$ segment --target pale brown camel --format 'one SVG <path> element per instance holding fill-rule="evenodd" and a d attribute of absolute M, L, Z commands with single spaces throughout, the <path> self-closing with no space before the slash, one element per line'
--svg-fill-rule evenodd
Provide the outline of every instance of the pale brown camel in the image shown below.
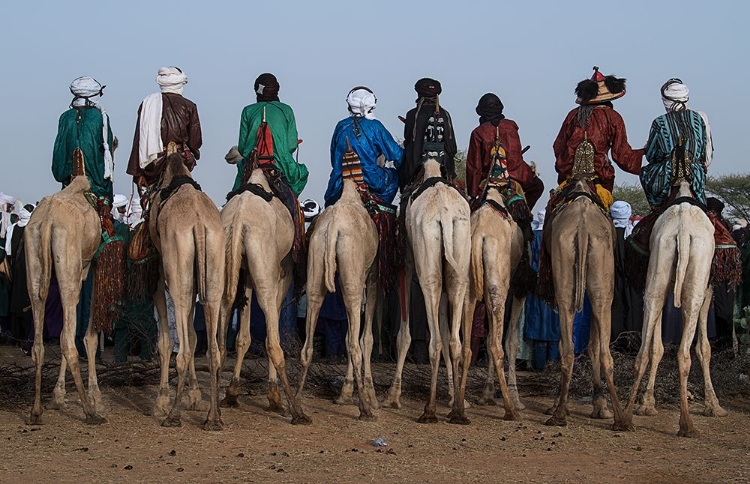
<path fill-rule="evenodd" d="M 496 186 L 491 185 L 487 190 L 485 203 L 471 215 L 471 274 L 464 309 L 462 378 L 456 397 L 456 409 L 451 416 L 451 423 L 468 424 L 469 420 L 465 417 L 463 405 L 469 364 L 471 360 L 471 338 L 474 310 L 477 302 L 484 299 L 489 317 L 488 347 L 490 358 L 488 378 L 482 402 L 489 403 L 494 401 L 494 374 L 497 373 L 504 403 L 506 420 L 519 420 L 521 415 L 515 410 L 520 410 L 515 376 L 515 361 L 518 349 L 517 333 L 518 318 L 523 300 L 514 304 L 511 319 L 511 325 L 506 343 L 509 359 L 509 371 L 515 392 L 509 391 L 504 372 L 504 355 L 502 343 L 505 309 L 512 273 L 520 261 L 524 247 L 523 234 L 506 209 L 503 199 Z"/>
<path fill-rule="evenodd" d="M 632 426 L 626 420 L 618 398 L 613 376 L 613 361 L 609 347 L 611 328 L 611 307 L 614 290 L 614 225 L 597 204 L 592 201 L 588 184 L 580 180 L 573 180 L 576 196 L 554 215 L 543 242 L 551 257 L 555 297 L 559 313 L 561 332 L 560 346 L 562 378 L 558 397 L 553 408 L 548 411 L 553 415 L 545 424 L 567 426 L 569 384 L 572 376 L 574 358 L 573 341 L 573 322 L 575 313 L 583 308 L 584 292 L 587 291 L 591 304 L 591 332 L 588 351 L 592 366 L 593 394 L 593 411 L 590 418 L 605 419 L 613 417 L 608 409 L 601 382 L 601 373 L 603 369 L 614 412 L 614 427 L 618 431 Z"/>
<path fill-rule="evenodd" d="M 95 356 L 97 345 L 97 334 L 90 320 L 84 342 L 88 360 L 88 397 L 85 391 L 80 372 L 78 352 L 75 345 L 76 313 L 82 283 L 86 278 L 95 253 L 101 242 L 101 225 L 97 212 L 83 195 L 90 190 L 90 183 L 86 176 L 77 176 L 61 191 L 42 200 L 34 211 L 24 233 L 24 242 L 28 280 L 27 284 L 34 320 L 35 336 L 32 354 L 36 369 L 35 396 L 29 424 L 41 424 L 43 409 L 41 402 L 41 372 L 44 359 L 43 332 L 46 300 L 53 271 L 58 281 L 63 312 L 63 328 L 60 338 L 60 343 L 63 357 L 50 408 L 60 408 L 64 407 L 66 365 L 70 367 L 85 415 L 87 423 L 102 424 L 106 420 L 97 413 L 101 397 L 96 375 Z"/>
<path fill-rule="evenodd" d="M 664 351 L 661 335 L 661 318 L 667 292 L 672 289 L 674 296 L 674 307 L 681 308 L 683 329 L 682 337 L 677 356 L 680 382 L 680 407 L 679 436 L 693 437 L 698 435 L 689 413 L 687 382 L 691 364 L 690 350 L 697 327 L 699 337 L 695 349 L 703 370 L 705 395 L 704 415 L 709 416 L 726 416 L 727 412 L 719 405 L 710 376 L 711 349 L 707 334 L 707 315 L 712 296 L 712 289 L 709 283 L 714 247 L 714 228 L 708 217 L 700 207 L 684 202 L 668 207 L 655 222 L 649 242 L 650 255 L 644 297 L 645 302 L 642 344 L 635 362 L 636 375 L 626 410 L 627 417 L 631 418 L 641 380 L 650 361 L 651 367 L 646 393 L 637 413 L 641 415 L 656 415 L 654 389 L 657 369 Z M 677 198 L 692 198 L 689 184 L 683 181 L 680 186 Z"/>
<path fill-rule="evenodd" d="M 424 297 L 430 334 L 429 355 L 432 373 L 430 395 L 423 414 L 417 421 L 424 423 L 436 422 L 436 393 L 439 362 L 443 350 L 449 377 L 449 387 L 457 388 L 461 358 L 460 332 L 465 294 L 469 284 L 470 247 L 471 243 L 470 209 L 467 201 L 459 192 L 441 180 L 424 190 L 417 198 L 410 201 L 406 215 L 406 225 L 414 266 Z M 408 320 L 405 326 L 403 318 L 397 341 L 399 354 L 395 376 L 385 403 L 398 407 L 401 390 L 401 373 L 406 352 L 411 340 L 408 329 Z M 440 165 L 436 160 L 428 159 L 424 164 L 424 180 L 441 178 Z M 445 293 L 450 319 L 449 326 L 446 318 L 440 318 L 441 308 L 441 297 Z M 406 270 L 406 284 L 411 281 L 411 273 Z M 456 409 L 456 398 L 452 398 L 451 406 Z M 447 349 L 442 349 L 447 342 Z"/>
<path fill-rule="evenodd" d="M 277 374 L 281 377 L 283 387 L 290 404 L 293 424 L 310 422 L 295 399 L 287 377 L 283 351 L 280 345 L 279 320 L 281 305 L 292 281 L 292 249 L 294 237 L 294 225 L 289 211 L 277 196 L 272 196 L 270 186 L 262 169 L 253 169 L 249 181 L 261 195 L 248 190 L 236 195 L 229 200 L 221 212 L 221 218 L 226 238 L 226 288 L 221 308 L 219 335 L 222 365 L 226 355 L 226 332 L 238 286 L 240 270 L 245 269 L 247 276 L 242 293 L 248 302 L 241 309 L 239 318 L 240 326 L 237 336 L 237 357 L 232 379 L 221 405 L 237 406 L 240 374 L 244 357 L 250 345 L 250 303 L 254 290 L 259 305 L 265 314 L 267 330 L 266 348 L 269 359 L 269 387 L 268 392 L 269 410 L 282 412 L 286 409 L 281 400 Z"/>
<path fill-rule="evenodd" d="M 149 219 L 149 232 L 161 259 L 161 272 L 154 301 L 159 317 L 159 348 L 161 368 L 160 388 L 156 403 L 156 412 L 168 414 L 162 426 L 179 426 L 181 422 L 178 407 L 182 399 L 187 371 L 191 372 L 189 399 L 194 408 L 200 400 L 200 392 L 195 374 L 194 354 L 196 339 L 193 323 L 193 312 L 197 294 L 204 307 L 208 342 L 208 358 L 210 374 L 210 398 L 208 414 L 203 427 L 207 430 L 219 430 L 223 427 L 218 406 L 218 373 L 220 366 L 220 357 L 217 342 L 217 334 L 219 311 L 224 288 L 224 269 L 225 259 L 224 236 L 219 213 L 216 206 L 208 196 L 188 182 L 177 188 L 162 202 L 163 192 L 159 190 L 151 201 L 151 213 Z M 169 331 L 165 295 L 165 283 L 174 303 L 177 332 L 180 345 L 176 360 L 178 384 L 174 403 L 167 413 L 170 397 L 168 377 L 172 342 Z M 177 179 L 193 181 L 180 153 L 172 153 L 166 158 L 161 188 L 167 188 Z"/>
<path fill-rule="evenodd" d="M 377 407 L 370 366 L 370 358 L 373 344 L 372 323 L 377 295 L 377 269 L 376 256 L 378 248 L 378 233 L 374 223 L 364 206 L 354 181 L 344 179 L 342 195 L 337 202 L 323 211 L 316 220 L 308 251 L 306 338 L 301 354 L 302 372 L 296 397 L 301 398 L 306 377 L 313 353 L 313 336 L 320 309 L 327 292 L 336 292 L 335 275 L 339 275 L 339 285 L 346 309 L 348 321 L 347 344 L 349 367 L 338 403 L 347 403 L 351 398 L 355 380 L 359 394 L 359 418 L 363 420 L 375 420 L 372 409 Z M 366 288 L 366 311 L 364 329 L 360 338 L 362 299 Z"/>

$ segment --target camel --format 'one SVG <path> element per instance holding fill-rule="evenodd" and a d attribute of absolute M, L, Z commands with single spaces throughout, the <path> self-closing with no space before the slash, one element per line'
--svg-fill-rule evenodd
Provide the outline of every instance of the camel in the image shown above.
<path fill-rule="evenodd" d="M 583 307 L 584 292 L 588 290 L 592 311 L 591 333 L 588 351 L 592 366 L 593 386 L 593 411 L 590 418 L 607 419 L 613 416 L 608 409 L 601 382 L 601 372 L 603 368 L 614 413 L 614 430 L 623 430 L 633 425 L 626 422 L 618 397 L 613 377 L 613 361 L 609 347 L 611 328 L 611 307 L 614 290 L 614 226 L 602 210 L 592 199 L 593 195 L 583 178 L 573 178 L 568 182 L 574 184 L 574 191 L 570 201 L 560 208 L 548 225 L 549 234 L 544 239 L 545 248 L 551 256 L 555 297 L 559 313 L 561 330 L 560 350 L 562 375 L 559 393 L 554 406 L 547 411 L 553 415 L 545 424 L 563 426 L 567 425 L 569 383 L 572 375 L 574 358 L 573 339 L 573 321 L 575 313 Z"/>
<path fill-rule="evenodd" d="M 66 366 L 70 367 L 84 412 L 86 424 L 101 424 L 107 421 L 96 412 L 102 402 L 96 374 L 95 357 L 98 335 L 91 320 L 84 340 L 88 359 L 88 397 L 85 391 L 80 372 L 78 352 L 75 346 L 76 312 L 82 283 L 86 278 L 96 251 L 101 242 L 101 224 L 97 212 L 83 195 L 90 190 L 90 183 L 86 176 L 77 176 L 61 191 L 42 200 L 34 211 L 24 233 L 24 242 L 29 293 L 33 315 L 35 336 L 32 355 L 36 370 L 35 393 L 29 424 L 37 425 L 42 423 L 41 386 L 41 372 L 44 359 L 43 332 L 46 300 L 53 271 L 58 281 L 63 309 L 63 328 L 60 339 L 63 357 L 50 408 L 63 408 L 65 404 L 65 380 Z"/>
<path fill-rule="evenodd" d="M 504 355 L 502 344 L 506 300 L 509 290 L 512 272 L 517 266 L 525 249 L 522 232 L 510 215 L 496 186 L 490 185 L 485 196 L 488 201 L 471 215 L 471 276 L 464 307 L 463 338 L 463 362 L 461 383 L 456 397 L 457 409 L 451 416 L 451 423 L 468 424 L 470 420 L 465 417 L 463 405 L 469 365 L 471 358 L 471 337 L 474 309 L 478 300 L 485 299 L 489 321 L 488 349 L 491 356 L 488 371 L 488 379 L 480 403 L 494 403 L 494 373 L 498 375 L 505 411 L 505 420 L 517 420 L 521 418 L 517 411 L 525 408 L 519 400 L 516 382 L 515 362 L 518 351 L 518 335 L 519 314 L 526 298 L 513 298 L 511 321 L 506 346 L 509 358 L 509 372 L 510 390 L 504 375 Z"/>
<path fill-rule="evenodd" d="M 377 296 L 377 270 L 378 232 L 363 203 L 354 181 L 344 178 L 342 195 L 336 203 L 322 212 L 315 222 L 308 251 L 306 338 L 301 354 L 302 373 L 296 397 L 301 398 L 306 377 L 313 353 L 313 335 L 319 312 L 326 293 L 336 291 L 334 276 L 338 274 L 348 320 L 347 347 L 349 359 L 347 374 L 337 403 L 346 403 L 351 400 L 355 380 L 359 395 L 359 420 L 375 420 L 372 409 L 378 407 L 371 374 L 370 359 L 373 345 L 372 324 Z M 366 309 L 364 329 L 360 340 L 362 298 L 366 288 Z"/>
<path fill-rule="evenodd" d="M 711 349 L 707 334 L 707 316 L 712 297 L 712 288 L 709 283 L 714 247 L 714 228 L 708 217 L 701 208 L 686 201 L 671 206 L 664 211 L 655 222 L 649 242 L 650 256 L 647 274 L 645 293 L 644 323 L 642 333 L 642 342 L 635 364 L 636 376 L 625 412 L 630 420 L 641 380 L 650 361 L 651 367 L 646 393 L 643 398 L 643 403 L 637 411 L 638 415 L 656 415 L 654 389 L 657 369 L 664 351 L 661 335 L 661 318 L 667 291 L 672 290 L 674 294 L 674 306 L 682 309 L 683 332 L 677 355 L 680 381 L 680 407 L 679 436 L 694 437 L 698 435 L 689 413 L 687 382 L 691 364 L 690 350 L 697 327 L 699 335 L 696 351 L 704 375 L 705 403 L 704 416 L 726 416 L 727 412 L 719 405 L 710 376 Z M 693 198 L 688 182 L 681 181 L 677 198 Z"/>
<path fill-rule="evenodd" d="M 266 347 L 269 359 L 269 371 L 268 410 L 285 412 L 285 407 L 281 401 L 277 374 L 281 376 L 282 384 L 290 404 L 293 424 L 310 422 L 295 400 L 287 378 L 284 355 L 280 345 L 279 320 L 281 306 L 292 280 L 292 248 L 294 236 L 294 225 L 289 211 L 279 199 L 271 194 L 270 187 L 263 170 L 254 168 L 247 182 L 259 192 L 243 191 L 230 199 L 220 213 L 226 239 L 226 287 L 220 313 L 219 343 L 222 366 L 226 356 L 226 332 L 238 286 L 240 269 L 244 268 L 248 273 L 242 293 L 248 302 L 241 309 L 239 318 L 240 324 L 236 343 L 237 357 L 232 378 L 222 402 L 223 406 L 237 406 L 240 373 L 245 355 L 250 346 L 250 303 L 254 289 L 259 305 L 265 314 L 267 327 Z"/>
<path fill-rule="evenodd" d="M 160 188 L 152 199 L 148 230 L 161 259 L 159 283 L 153 298 L 159 317 L 160 388 L 154 413 L 167 415 L 162 426 L 181 426 L 180 412 L 177 408 L 182 399 L 187 371 L 191 372 L 189 396 L 191 407 L 195 408 L 201 397 L 195 372 L 194 352 L 197 339 L 193 325 L 193 312 L 197 293 L 205 310 L 210 378 L 210 398 L 208 414 L 203 426 L 204 430 L 221 430 L 223 426 L 218 405 L 218 374 L 220 363 L 217 336 L 219 311 L 224 288 L 224 266 L 225 262 L 224 235 L 217 206 L 194 183 L 181 155 L 174 152 L 170 142 Z M 178 382 L 174 404 L 168 409 L 170 398 L 168 376 L 172 342 L 169 332 L 164 288 L 168 289 L 174 303 L 179 349 L 176 359 Z M 172 195 L 163 200 L 166 190 L 172 190 Z"/>
<path fill-rule="evenodd" d="M 409 201 L 406 217 L 406 226 L 411 248 L 411 261 L 407 260 L 405 279 L 407 286 L 411 278 L 411 264 L 416 271 L 424 297 L 430 334 L 429 355 L 432 373 L 430 395 L 422 416 L 417 420 L 421 423 L 436 423 L 436 394 L 438 370 L 442 348 L 446 360 L 451 398 L 450 406 L 456 411 L 456 399 L 452 393 L 458 386 L 458 370 L 462 353 L 459 336 L 464 300 L 469 283 L 469 273 L 471 236 L 469 204 L 459 192 L 441 180 L 440 164 L 434 159 L 427 159 L 424 164 L 424 180 L 428 183 L 437 182 L 426 186 L 418 197 Z M 396 374 L 384 404 L 400 408 L 401 379 L 406 353 L 411 341 L 408 326 L 408 318 L 402 313 L 402 322 L 397 339 L 398 355 Z M 440 316 L 446 305 L 450 311 L 450 322 Z M 408 291 L 402 291 L 405 296 L 402 306 L 408 308 Z M 443 292 L 448 300 L 441 304 Z"/>

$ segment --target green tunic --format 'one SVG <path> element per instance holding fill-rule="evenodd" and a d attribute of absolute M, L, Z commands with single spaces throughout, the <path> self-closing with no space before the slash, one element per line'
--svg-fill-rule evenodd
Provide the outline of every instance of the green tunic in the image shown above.
<path fill-rule="evenodd" d="M 53 152 L 52 171 L 55 179 L 63 184 L 63 188 L 69 184 L 73 168 L 72 163 L 73 152 L 77 146 L 83 151 L 86 174 L 91 184 L 91 190 L 97 197 L 113 197 L 113 187 L 112 180 L 104 179 L 104 153 L 102 135 L 102 115 L 99 109 L 95 107 L 70 108 L 60 116 L 58 130 Z M 108 146 L 113 147 L 113 137 L 110 125 L 108 128 Z"/>
<path fill-rule="evenodd" d="M 237 163 L 238 173 L 232 190 L 237 190 L 240 186 L 246 160 L 256 144 L 256 137 L 263 115 L 263 108 L 266 107 L 266 121 L 271 131 L 274 145 L 274 163 L 284 175 L 293 192 L 297 196 L 304 190 L 308 177 L 308 168 L 303 164 L 298 162 L 294 159 L 293 154 L 298 145 L 298 136 L 294 114 L 291 107 L 278 101 L 260 102 L 246 106 L 242 111 L 238 148 L 244 159 Z"/>

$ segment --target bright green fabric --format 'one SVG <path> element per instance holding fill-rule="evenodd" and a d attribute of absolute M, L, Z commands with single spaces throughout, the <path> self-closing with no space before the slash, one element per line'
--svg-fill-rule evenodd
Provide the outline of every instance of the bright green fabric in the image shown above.
<path fill-rule="evenodd" d="M 293 154 L 297 148 L 298 136 L 294 114 L 291 107 L 278 101 L 260 102 L 245 107 L 242 112 L 238 147 L 243 158 L 237 165 L 238 173 L 232 190 L 237 190 L 240 186 L 246 160 L 255 146 L 257 132 L 263 118 L 263 108 L 266 112 L 266 121 L 271 131 L 274 145 L 274 163 L 284 175 L 293 192 L 297 197 L 303 191 L 309 175 L 307 167 L 294 159 Z"/>
<path fill-rule="evenodd" d="M 73 168 L 72 163 L 72 158 L 75 148 L 79 147 L 83 151 L 86 174 L 91 184 L 92 192 L 99 197 L 109 196 L 111 200 L 113 193 L 113 187 L 112 180 L 104 179 L 104 155 L 102 135 L 102 115 L 99 109 L 95 107 L 70 108 L 60 116 L 57 135 L 53 153 L 52 170 L 54 178 L 63 184 L 63 188 L 69 184 Z M 108 131 L 108 146 L 113 147 L 113 136 L 110 124 Z"/>

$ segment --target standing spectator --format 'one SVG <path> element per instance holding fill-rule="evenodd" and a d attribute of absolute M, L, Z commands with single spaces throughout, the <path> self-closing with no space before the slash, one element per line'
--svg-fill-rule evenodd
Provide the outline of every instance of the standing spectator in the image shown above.
<path fill-rule="evenodd" d="M 627 262 L 625 254 L 625 240 L 633 230 L 633 224 L 630 219 L 632 214 L 632 209 L 629 203 L 624 201 L 615 201 L 610 210 L 615 228 L 615 248 L 614 252 L 615 264 L 615 288 L 612 309 L 612 331 L 611 336 L 612 340 L 616 339 L 622 332 L 641 331 L 643 320 L 643 293 L 633 288 L 625 277 Z"/>
<path fill-rule="evenodd" d="M 16 343 L 21 345 L 24 353 L 30 356 L 30 346 L 28 342 L 28 336 L 33 327 L 33 315 L 31 311 L 31 304 L 27 288 L 27 277 L 23 234 L 34 207 L 32 205 L 20 206 L 20 202 L 17 201 L 16 213 L 18 217 L 18 221 L 9 227 L 6 234 L 5 254 L 9 257 L 12 274 L 10 305 L 11 321 L 11 337 Z"/>
<path fill-rule="evenodd" d="M 5 254 L 6 238 L 6 232 L 12 223 L 11 216 L 16 199 L 13 197 L 0 192 L 0 342 L 5 343 L 10 340 L 10 327 L 11 323 L 10 310 L 10 298 L 12 273 L 9 256 Z"/>

